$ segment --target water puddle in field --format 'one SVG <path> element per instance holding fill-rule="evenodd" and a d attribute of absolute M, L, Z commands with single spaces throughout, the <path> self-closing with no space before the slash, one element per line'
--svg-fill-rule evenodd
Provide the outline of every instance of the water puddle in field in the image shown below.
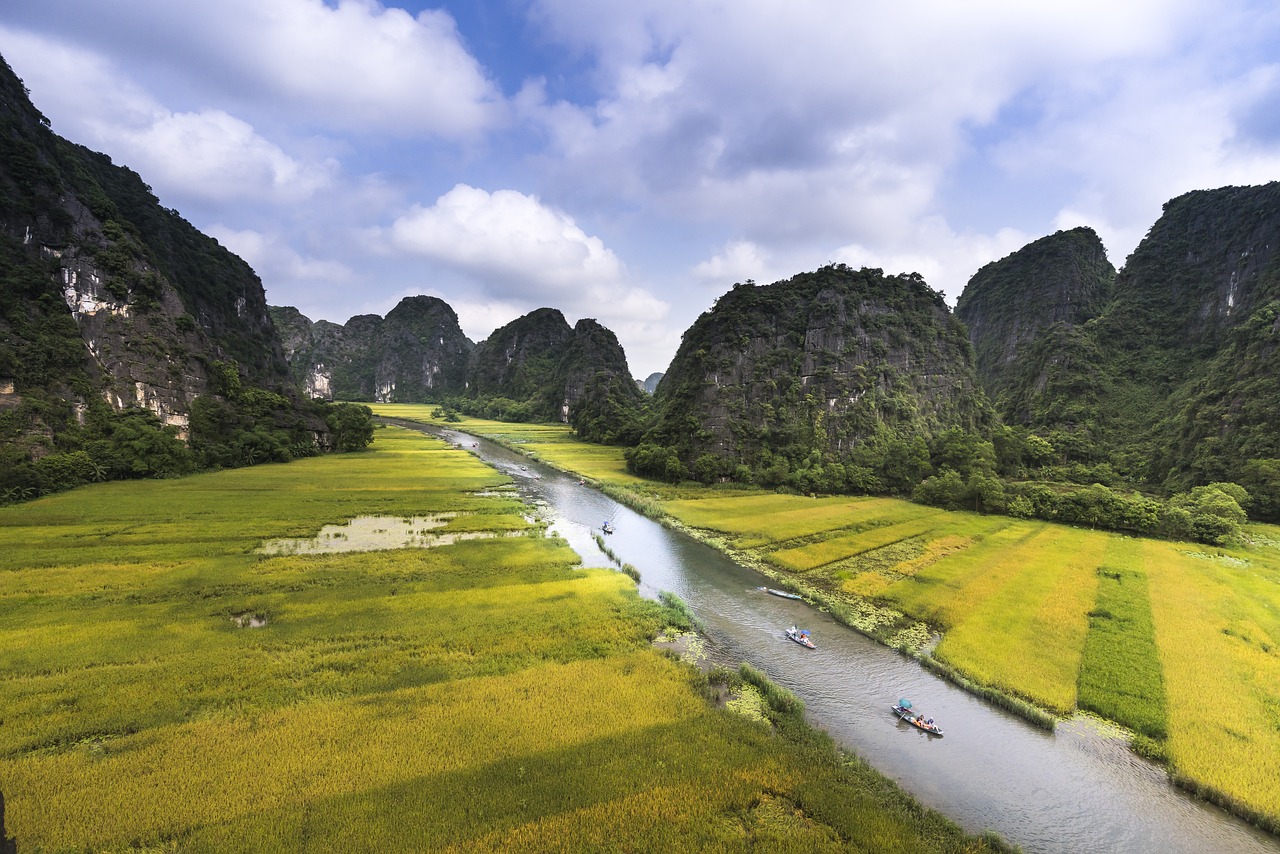
<path fill-rule="evenodd" d="M 266 542 L 256 552 L 269 555 L 296 555 L 385 550 L 405 548 L 430 548 L 448 545 L 461 541 L 523 535 L 524 531 L 467 531 L 440 533 L 431 533 L 435 529 L 443 527 L 460 513 L 442 513 L 433 515 L 409 517 L 371 516 L 356 517 L 343 524 L 324 526 L 314 538 L 284 538 Z"/>
<path fill-rule="evenodd" d="M 244 613 L 231 616 L 231 621 L 237 628 L 264 628 L 267 624 L 267 619 L 265 615 L 258 613 Z"/>

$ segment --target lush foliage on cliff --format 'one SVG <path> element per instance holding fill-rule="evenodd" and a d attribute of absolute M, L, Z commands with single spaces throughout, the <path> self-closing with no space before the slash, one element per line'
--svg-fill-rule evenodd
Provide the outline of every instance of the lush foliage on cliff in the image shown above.
<path fill-rule="evenodd" d="M 479 417 L 518 421 L 567 421 L 584 440 L 610 444 L 633 444 L 640 436 L 645 397 L 630 375 L 624 353 L 614 333 L 592 319 L 582 319 L 571 329 L 558 309 L 536 310 L 497 330 L 473 350 L 467 372 L 467 394 L 454 402 L 460 410 Z"/>
<path fill-rule="evenodd" d="M 347 422 L 321 406 L 300 402 L 289 384 L 286 363 L 267 312 L 262 284 L 247 264 L 158 202 L 141 177 L 104 156 L 58 137 L 30 102 L 20 80 L 0 60 L 0 497 L 11 501 L 94 481 L 181 474 L 197 468 L 293 457 L 338 445 L 327 417 L 350 433 Z M 190 447 L 178 439 L 181 424 L 192 424 Z"/>
<path fill-rule="evenodd" d="M 1041 241 L 974 276 L 957 310 L 971 327 L 979 366 L 994 364 L 1016 351 L 1017 358 L 997 375 L 983 374 L 1007 423 L 1028 428 L 1051 443 L 1062 465 L 1108 466 L 1116 480 L 1166 494 L 1218 482 L 1236 482 L 1249 489 L 1256 518 L 1280 520 L 1280 284 L 1280 182 L 1266 185 L 1192 192 L 1171 200 L 1117 278 L 1104 303 L 1082 298 L 1102 293 L 1098 269 L 1062 258 L 1060 293 L 1072 296 L 1073 310 L 1085 301 L 1088 308 L 1048 325 L 1038 268 L 1022 262 Z"/>
<path fill-rule="evenodd" d="M 978 375 L 998 414 L 1008 423 L 1024 423 L 1026 413 L 1041 393 L 1041 379 L 1063 360 L 1079 361 L 1071 351 L 1077 346 L 1073 330 L 1100 314 L 1110 296 L 1116 273 L 1097 234 L 1090 228 L 1075 228 L 1042 238 L 998 261 L 985 265 L 971 278 L 956 304 L 956 315 L 968 328 Z M 1075 388 L 1047 392 L 1055 401 L 1080 399 Z"/>
<path fill-rule="evenodd" d="M 886 276 L 882 271 L 834 265 L 767 286 L 738 284 L 690 327 L 654 398 L 656 421 L 629 459 L 636 472 L 670 479 L 690 476 L 705 482 L 727 479 L 813 491 L 861 491 L 910 490 L 928 468 L 927 442 L 954 427 L 982 436 L 989 434 L 992 417 L 976 381 L 964 329 L 950 314 L 941 296 L 916 275 Z"/>

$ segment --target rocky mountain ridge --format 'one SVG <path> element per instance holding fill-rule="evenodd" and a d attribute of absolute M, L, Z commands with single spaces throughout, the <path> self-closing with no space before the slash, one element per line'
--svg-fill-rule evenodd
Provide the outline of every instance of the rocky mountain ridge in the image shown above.
<path fill-rule="evenodd" d="M 405 298 L 383 318 L 373 314 L 353 316 L 345 325 L 321 320 L 314 323 L 292 307 L 270 307 L 270 313 L 280 333 L 293 378 L 308 396 L 332 400 L 388 402 L 420 401 L 463 392 L 468 358 L 475 345 L 462 333 L 455 311 L 442 300 L 428 296 L 415 296 Z"/>
<path fill-rule="evenodd" d="M 574 425 L 580 435 L 616 442 L 622 424 L 635 419 L 644 396 L 629 374 L 626 356 L 613 333 L 593 319 L 581 319 L 571 328 L 558 309 L 541 308 L 507 323 L 477 345 L 464 338 L 453 310 L 438 298 L 420 296 L 404 298 L 385 318 L 360 314 L 342 325 L 321 321 L 313 323 L 293 307 L 271 307 L 296 379 L 309 394 L 328 399 L 386 402 L 454 402 L 480 414 L 517 419 L 561 420 Z"/>
<path fill-rule="evenodd" d="M 114 410 L 142 407 L 183 436 L 188 429 L 193 400 L 210 391 L 221 366 L 232 365 L 246 384 L 287 396 L 293 394 L 285 358 L 267 310 L 263 284 L 249 266 L 159 202 L 139 176 L 102 155 L 60 138 L 28 99 L 26 88 L 0 59 L 0 387 L 8 390 L 0 400 L 0 408 L 8 413 L 9 438 L 35 458 L 61 432 L 83 421 L 87 409 L 104 402 Z"/>
<path fill-rule="evenodd" d="M 1002 373 L 987 371 L 982 376 L 1007 423 L 1025 427 L 1050 439 L 1063 460 L 1108 464 L 1126 480 L 1174 489 L 1216 481 L 1237 481 L 1263 493 L 1276 487 L 1259 480 L 1258 467 L 1280 467 L 1280 291 L 1280 183 L 1190 192 L 1171 200 L 1108 288 L 1093 236 L 1060 232 L 983 269 L 970 280 L 956 310 L 969 325 L 978 365 L 1003 365 Z M 1071 317 L 1056 317 L 1048 307 L 1053 301 L 1037 271 L 1048 267 L 1061 292 L 1076 295 Z"/>
<path fill-rule="evenodd" d="M 859 445 L 878 435 L 931 437 L 951 428 L 982 431 L 991 425 L 991 413 L 977 381 L 965 329 L 950 312 L 941 296 L 915 274 L 887 276 L 881 270 L 833 265 L 766 286 L 738 284 L 690 327 L 656 392 L 657 422 L 645 439 L 676 450 L 685 466 L 719 467 L 725 471 L 781 454 L 795 463 L 813 453 L 830 460 L 846 461 Z"/>

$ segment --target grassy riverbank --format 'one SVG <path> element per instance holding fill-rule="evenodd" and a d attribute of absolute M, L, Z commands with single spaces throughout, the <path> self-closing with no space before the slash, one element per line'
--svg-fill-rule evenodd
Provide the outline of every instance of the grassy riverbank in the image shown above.
<path fill-rule="evenodd" d="M 841 756 L 822 736 L 778 721 L 769 727 L 709 704 L 703 675 L 654 651 L 649 641 L 670 619 L 662 606 L 637 597 L 633 581 L 618 571 L 581 569 L 567 544 L 525 521 L 504 477 L 467 454 L 415 432 L 381 428 L 370 451 L 170 480 L 111 483 L 0 509 L 0 789 L 5 795 L 6 828 L 22 852 L 70 850 L 260 851 L 633 849 L 982 851 L 990 847 L 915 804 L 882 776 Z M 349 547 L 357 529 L 346 522 L 369 514 L 388 518 L 362 527 L 360 537 L 399 536 L 404 518 L 418 547 L 370 551 L 259 551 L 276 538 L 320 538 L 319 544 Z"/>
<path fill-rule="evenodd" d="M 843 496 L 818 498 L 643 482 L 623 472 L 621 450 L 575 443 L 566 426 L 467 421 L 459 427 L 490 437 L 629 495 L 629 503 L 667 516 L 741 556 L 873 637 L 918 653 L 934 628 L 944 634 L 932 655 L 952 677 L 1061 715 L 1088 708 L 1132 729 L 1141 752 L 1170 761 L 1175 780 L 1275 831 L 1280 830 L 1280 528 L 1250 525 L 1248 544 L 1230 548 L 1140 539 L 1046 523 L 939 510 L 897 500 Z M 376 407 L 383 414 L 431 420 L 427 408 Z"/>

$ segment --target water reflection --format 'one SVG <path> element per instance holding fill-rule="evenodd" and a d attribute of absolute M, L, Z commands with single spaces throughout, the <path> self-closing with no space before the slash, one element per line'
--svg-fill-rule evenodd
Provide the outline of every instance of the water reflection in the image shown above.
<path fill-rule="evenodd" d="M 256 551 L 270 555 L 298 555 L 340 552 L 352 552 L 407 548 L 428 548 L 452 544 L 458 541 L 522 535 L 521 531 L 476 531 L 432 533 L 433 529 L 445 526 L 458 513 L 442 513 L 433 515 L 412 517 L 366 516 L 358 517 L 339 525 L 325 525 L 314 538 L 283 538 L 266 542 Z"/>

